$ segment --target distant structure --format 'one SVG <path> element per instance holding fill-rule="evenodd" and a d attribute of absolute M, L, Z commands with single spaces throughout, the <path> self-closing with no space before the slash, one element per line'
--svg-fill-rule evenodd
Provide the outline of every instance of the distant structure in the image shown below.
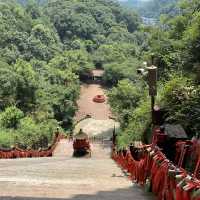
<path fill-rule="evenodd" d="M 92 74 L 91 72 L 93 81 L 97 82 L 101 82 L 103 77 L 104 71 L 105 70 L 98 69 L 94 69 L 96 70 L 92 70 Z"/>
<path fill-rule="evenodd" d="M 149 26 L 153 26 L 157 24 L 158 20 L 157 20 L 154 18 L 152 18 L 142 17 L 143 23 L 144 25 Z"/>

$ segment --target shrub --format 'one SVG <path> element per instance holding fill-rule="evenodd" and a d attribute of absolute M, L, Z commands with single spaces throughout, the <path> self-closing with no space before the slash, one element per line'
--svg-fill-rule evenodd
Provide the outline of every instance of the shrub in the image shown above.
<path fill-rule="evenodd" d="M 9 148 L 15 144 L 15 132 L 8 129 L 2 129 L 1 127 L 0 132 L 0 147 L 3 148 Z"/>
<path fill-rule="evenodd" d="M 19 147 L 24 148 L 33 148 L 31 149 L 46 148 L 52 141 L 52 140 L 54 133 L 55 128 L 56 130 L 57 124 L 55 120 L 51 120 L 37 124 L 32 118 L 28 117 L 27 117 L 23 119 L 22 119 L 16 132 L 17 132 L 17 137 L 16 141 L 19 146 Z"/>
<path fill-rule="evenodd" d="M 172 123 L 177 123 L 182 125 L 191 137 L 200 131 L 200 125 L 199 127 L 200 122 L 199 118 L 200 112 L 200 87 L 193 84 L 191 80 L 187 78 L 177 76 L 173 76 L 171 80 L 167 81 L 164 85 L 161 93 L 160 102 L 161 106 L 166 110 L 165 122 Z"/>
<path fill-rule="evenodd" d="M 142 94 L 135 84 L 129 80 L 127 79 L 126 79 L 119 81 L 119 82 L 116 87 L 113 87 L 108 94 L 109 100 L 109 102 L 114 112 L 115 112 L 122 123 L 122 125 L 126 124 L 133 110 L 137 107 Z"/>
<path fill-rule="evenodd" d="M 139 105 L 132 113 L 132 115 L 129 120 L 127 127 L 122 130 L 118 137 L 118 144 L 119 148 L 124 148 L 128 146 L 131 142 L 135 141 L 139 141 L 143 140 L 144 133 L 145 133 L 151 122 L 151 111 L 150 100 L 148 99 L 144 100 L 142 100 Z"/>
<path fill-rule="evenodd" d="M 22 119 L 24 117 L 24 113 L 19 109 L 15 106 L 10 106 L 12 107 L 7 107 L 3 113 L 1 113 L 0 118 L 1 125 L 6 128 L 17 128 L 17 126 L 21 118 Z"/>

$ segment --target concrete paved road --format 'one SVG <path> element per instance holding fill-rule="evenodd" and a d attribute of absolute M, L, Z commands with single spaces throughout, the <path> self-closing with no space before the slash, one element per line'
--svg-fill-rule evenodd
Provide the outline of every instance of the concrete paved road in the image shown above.
<path fill-rule="evenodd" d="M 109 158 L 109 150 L 105 147 L 103 148 L 101 144 L 95 144 L 91 146 L 93 150 L 92 158 L 85 158 L 79 159 L 71 157 L 71 152 L 61 155 L 57 152 L 58 157 L 46 158 L 33 158 L 10 160 L 0 160 L 0 200 L 56 200 L 60 199 L 71 200 L 140 200 L 148 200 L 153 199 L 150 195 L 145 193 L 140 187 L 132 184 L 124 175 L 114 162 L 114 161 Z M 68 143 L 66 148 L 71 148 L 72 143 Z M 61 146 L 63 146 L 66 141 L 62 141 Z"/>
<path fill-rule="evenodd" d="M 105 120 L 112 116 L 112 115 L 109 104 L 107 103 L 107 99 L 106 94 L 103 88 L 98 84 L 82 84 L 81 87 L 80 95 L 80 99 L 77 102 L 78 106 L 78 110 L 75 117 L 75 121 L 78 121 L 83 118 L 88 114 L 92 116 L 93 119 L 101 120 Z M 97 95 L 104 95 L 106 98 L 106 102 L 102 103 L 97 103 L 93 102 L 93 98 Z"/>

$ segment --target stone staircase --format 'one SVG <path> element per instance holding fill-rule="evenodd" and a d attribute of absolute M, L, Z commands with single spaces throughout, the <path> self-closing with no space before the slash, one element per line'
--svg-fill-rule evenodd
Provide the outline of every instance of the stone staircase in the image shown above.
<path fill-rule="evenodd" d="M 0 200 L 59 200 L 59 199 L 66 200 L 146 200 L 151 200 L 154 198 L 149 194 L 145 193 L 139 186 L 135 185 L 130 181 L 128 179 L 121 170 L 110 157 L 110 151 L 109 144 L 95 143 L 92 144 L 92 158 L 72 158 L 72 144 L 65 139 L 60 141 L 54 152 L 54 157 L 48 158 L 30 158 L 7 160 L 0 160 Z"/>

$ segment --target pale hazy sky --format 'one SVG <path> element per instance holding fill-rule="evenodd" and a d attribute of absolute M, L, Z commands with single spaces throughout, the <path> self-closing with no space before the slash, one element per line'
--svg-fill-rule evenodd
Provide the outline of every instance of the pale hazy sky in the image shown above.
<path fill-rule="evenodd" d="M 119 0 L 117 1 L 124 2 L 129 1 L 127 0 Z M 142 1 L 150 1 L 148 0 L 139 0 Z"/>

